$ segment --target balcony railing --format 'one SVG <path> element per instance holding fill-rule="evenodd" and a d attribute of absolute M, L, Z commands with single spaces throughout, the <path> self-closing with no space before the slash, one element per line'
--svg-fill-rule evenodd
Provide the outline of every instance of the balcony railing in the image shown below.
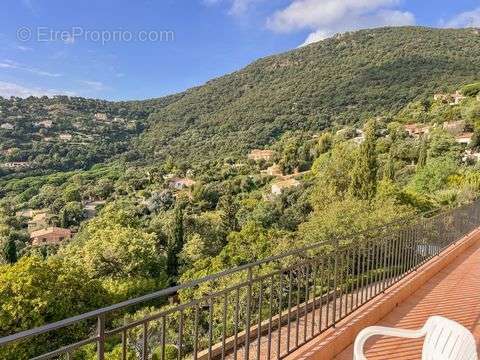
<path fill-rule="evenodd" d="M 480 226 L 480 200 L 447 212 L 411 217 L 341 239 L 318 243 L 280 255 L 245 265 L 134 299 L 0 339 L 0 353 L 7 358 L 20 359 L 16 354 L 35 359 L 84 359 L 82 349 L 95 347 L 96 359 L 182 359 L 186 358 L 201 359 L 227 358 L 232 359 L 281 359 L 337 323 L 464 236 Z M 151 306 L 142 316 L 132 316 L 133 310 Z M 115 356 L 110 350 L 116 348 Z M 31 352 L 19 351 L 28 348 Z"/>

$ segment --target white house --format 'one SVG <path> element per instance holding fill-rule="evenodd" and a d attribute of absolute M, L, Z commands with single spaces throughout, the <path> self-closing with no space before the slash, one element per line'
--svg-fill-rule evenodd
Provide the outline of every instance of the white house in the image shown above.
<path fill-rule="evenodd" d="M 179 190 L 193 186 L 196 182 L 194 180 L 187 178 L 171 178 L 169 182 L 169 187 Z"/>
<path fill-rule="evenodd" d="M 0 128 L 6 130 L 12 130 L 14 129 L 14 125 L 10 123 L 4 123 L 0 125 Z"/>

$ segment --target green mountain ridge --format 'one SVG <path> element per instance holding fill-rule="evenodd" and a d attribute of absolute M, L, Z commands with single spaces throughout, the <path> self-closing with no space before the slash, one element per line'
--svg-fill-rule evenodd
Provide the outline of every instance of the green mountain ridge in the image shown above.
<path fill-rule="evenodd" d="M 276 142 L 287 131 L 317 132 L 329 128 L 340 128 L 345 125 L 359 125 L 369 118 L 377 116 L 393 116 L 407 104 L 413 101 L 431 101 L 435 92 L 455 90 L 459 85 L 471 83 L 480 78 L 480 37 L 477 29 L 436 29 L 417 27 L 397 27 L 358 31 L 341 35 L 281 54 L 262 58 L 240 70 L 209 81 L 205 84 L 174 95 L 139 101 L 112 102 L 62 96 L 52 98 L 0 99 L 0 107 L 9 109 L 9 115 L 20 123 L 17 134 L 0 129 L 0 162 L 24 161 L 49 164 L 17 175 L 40 174 L 54 169 L 65 171 L 86 168 L 126 153 L 129 160 L 145 158 L 146 164 L 169 159 L 186 164 L 243 156 L 252 148 L 269 146 Z M 111 118 L 119 116 L 135 123 L 135 128 L 91 126 L 92 135 L 104 134 L 107 140 L 91 146 L 63 146 L 42 142 L 32 124 L 44 118 L 45 108 L 61 105 L 65 108 L 52 119 L 60 126 L 49 131 L 56 137 L 62 132 L 76 132 L 72 125 L 77 120 L 88 127 L 95 112 L 106 112 Z M 13 122 L 2 114 L 0 122 Z M 12 155 L 5 152 L 11 148 L 17 149 Z"/>
<path fill-rule="evenodd" d="M 444 90 L 452 90 L 459 85 L 475 81 L 480 75 L 479 64 L 480 37 L 475 29 L 450 30 L 411 27 L 365 30 L 341 35 L 282 54 L 260 59 L 241 70 L 210 81 L 204 85 L 188 90 L 180 95 L 177 99 L 150 116 L 150 129 L 144 133 L 139 142 L 141 148 L 147 153 L 162 157 L 167 155 L 186 160 L 202 160 L 244 153 L 251 148 L 270 144 L 279 138 L 282 133 L 289 130 L 317 131 L 331 126 L 360 123 L 370 117 L 388 113 L 394 114 L 412 100 L 429 100 L 433 93 Z"/>

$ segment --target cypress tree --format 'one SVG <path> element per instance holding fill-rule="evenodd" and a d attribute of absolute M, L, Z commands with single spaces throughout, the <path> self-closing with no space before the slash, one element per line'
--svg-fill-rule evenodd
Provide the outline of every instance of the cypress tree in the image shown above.
<path fill-rule="evenodd" d="M 15 241 L 13 238 L 9 238 L 7 242 L 5 243 L 3 251 L 6 262 L 10 264 L 17 262 L 17 250 L 16 246 Z"/>
<path fill-rule="evenodd" d="M 222 211 L 221 215 L 222 229 L 226 235 L 232 231 L 238 231 L 239 227 L 236 215 L 238 211 L 238 206 L 235 202 L 233 197 L 229 194 L 222 197 L 219 202 L 217 208 Z"/>
<path fill-rule="evenodd" d="M 178 275 L 179 271 L 179 254 L 182 250 L 184 245 L 184 226 L 183 222 L 184 218 L 183 211 L 183 205 L 178 205 L 175 210 L 174 221 L 174 225 L 170 241 L 169 242 L 167 250 L 167 259 L 166 272 L 169 277 L 171 285 L 175 285 Z"/>
<path fill-rule="evenodd" d="M 365 140 L 360 146 L 359 155 L 352 172 L 352 180 L 350 186 L 350 193 L 355 197 L 364 200 L 372 199 L 376 195 L 377 179 L 377 174 L 378 168 L 376 150 L 376 124 L 375 120 L 370 120 L 365 126 Z"/>
<path fill-rule="evenodd" d="M 427 157 L 428 147 L 427 143 L 425 139 L 423 139 L 422 142 L 420 149 L 418 158 L 417 163 L 417 167 L 420 168 L 424 167 L 426 165 Z"/>
<path fill-rule="evenodd" d="M 395 163 L 393 155 L 391 151 L 390 150 L 389 156 L 387 162 L 385 166 L 384 173 L 383 175 L 384 179 L 388 179 L 393 181 L 395 178 Z"/>

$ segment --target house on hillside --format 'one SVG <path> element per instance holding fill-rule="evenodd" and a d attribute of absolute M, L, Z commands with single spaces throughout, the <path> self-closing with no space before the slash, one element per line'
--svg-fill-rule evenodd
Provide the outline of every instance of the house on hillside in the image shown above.
<path fill-rule="evenodd" d="M 72 233 L 70 229 L 61 228 L 57 227 L 50 227 L 46 228 L 32 232 L 30 236 L 32 246 L 51 245 L 55 245 L 60 244 L 64 241 L 72 237 Z"/>
<path fill-rule="evenodd" d="M 273 164 L 272 166 L 268 167 L 265 171 L 267 175 L 272 176 L 279 177 L 283 176 L 282 170 L 278 164 Z"/>
<path fill-rule="evenodd" d="M 293 178 L 290 178 L 290 179 L 278 181 L 272 184 L 271 189 L 271 193 L 274 195 L 281 195 L 285 189 L 296 187 L 300 185 L 299 181 Z"/>
<path fill-rule="evenodd" d="M 33 124 L 37 127 L 50 128 L 53 126 L 53 121 L 51 120 L 45 119 L 47 120 L 38 121 L 40 122 L 36 122 Z"/>
<path fill-rule="evenodd" d="M 30 164 L 29 162 L 25 162 L 18 161 L 14 162 L 7 162 L 1 165 L 5 168 L 12 169 L 19 169 L 26 168 L 30 166 Z"/>
<path fill-rule="evenodd" d="M 107 121 L 108 119 L 108 118 L 107 114 L 103 113 L 97 113 L 95 114 L 94 115 L 94 119 L 98 121 Z"/>
<path fill-rule="evenodd" d="M 248 156 L 248 159 L 255 161 L 259 161 L 263 160 L 265 161 L 269 161 L 273 158 L 274 154 L 274 150 L 269 150 L 253 149 Z"/>
<path fill-rule="evenodd" d="M 457 90 L 454 94 L 450 95 L 452 96 L 452 102 L 451 100 L 450 105 L 457 105 L 466 98 L 461 92 Z"/>
<path fill-rule="evenodd" d="M 469 161 L 476 162 L 480 161 L 480 152 L 475 151 L 471 150 L 466 150 L 462 158 L 462 159 L 464 162 Z"/>
<path fill-rule="evenodd" d="M 414 137 L 419 137 L 423 135 L 427 135 L 430 131 L 430 127 L 429 126 L 424 124 L 415 123 L 413 124 L 408 124 L 404 126 L 405 131 L 411 136 Z"/>
<path fill-rule="evenodd" d="M 192 187 L 196 183 L 194 180 L 187 178 L 179 178 L 173 177 L 175 178 L 171 178 L 169 182 L 169 187 L 175 189 L 180 190 L 186 188 Z"/>
<path fill-rule="evenodd" d="M 13 148 L 8 148 L 6 149 L 1 151 L 0 153 L 3 155 L 9 155 L 14 154 L 12 153 L 16 150 Z"/>
<path fill-rule="evenodd" d="M 473 133 L 461 133 L 455 137 L 457 143 L 459 143 L 465 145 L 469 145 L 472 139 L 473 135 Z"/>
<path fill-rule="evenodd" d="M 450 96 L 449 94 L 437 93 L 438 94 L 434 94 L 434 100 L 436 101 L 440 101 L 446 103 L 448 103 L 450 98 Z"/>
<path fill-rule="evenodd" d="M 30 233 L 37 230 L 48 227 L 48 214 L 46 210 L 41 210 L 43 211 L 38 211 L 33 213 L 31 220 L 29 220 L 27 224 L 28 226 L 28 230 Z"/>
<path fill-rule="evenodd" d="M 10 123 L 4 123 L 0 125 L 0 128 L 6 130 L 12 130 L 14 129 L 14 125 Z"/>
<path fill-rule="evenodd" d="M 21 217 L 32 218 L 35 214 L 35 210 L 31 209 L 24 209 L 16 212 L 15 215 L 17 217 Z"/>
<path fill-rule="evenodd" d="M 72 140 L 72 135 L 68 133 L 63 133 L 59 134 L 59 139 L 63 141 L 68 141 Z"/>
<path fill-rule="evenodd" d="M 452 106 L 460 104 L 466 97 L 459 91 L 457 90 L 456 92 L 452 94 L 448 94 L 438 93 L 434 95 L 434 100 L 436 101 L 440 101 L 444 103 L 447 103 Z"/>
<path fill-rule="evenodd" d="M 443 123 L 443 129 L 447 132 L 455 136 L 463 133 L 465 128 L 465 121 L 461 120 L 457 120 L 459 121 L 455 121 L 447 122 Z"/>

